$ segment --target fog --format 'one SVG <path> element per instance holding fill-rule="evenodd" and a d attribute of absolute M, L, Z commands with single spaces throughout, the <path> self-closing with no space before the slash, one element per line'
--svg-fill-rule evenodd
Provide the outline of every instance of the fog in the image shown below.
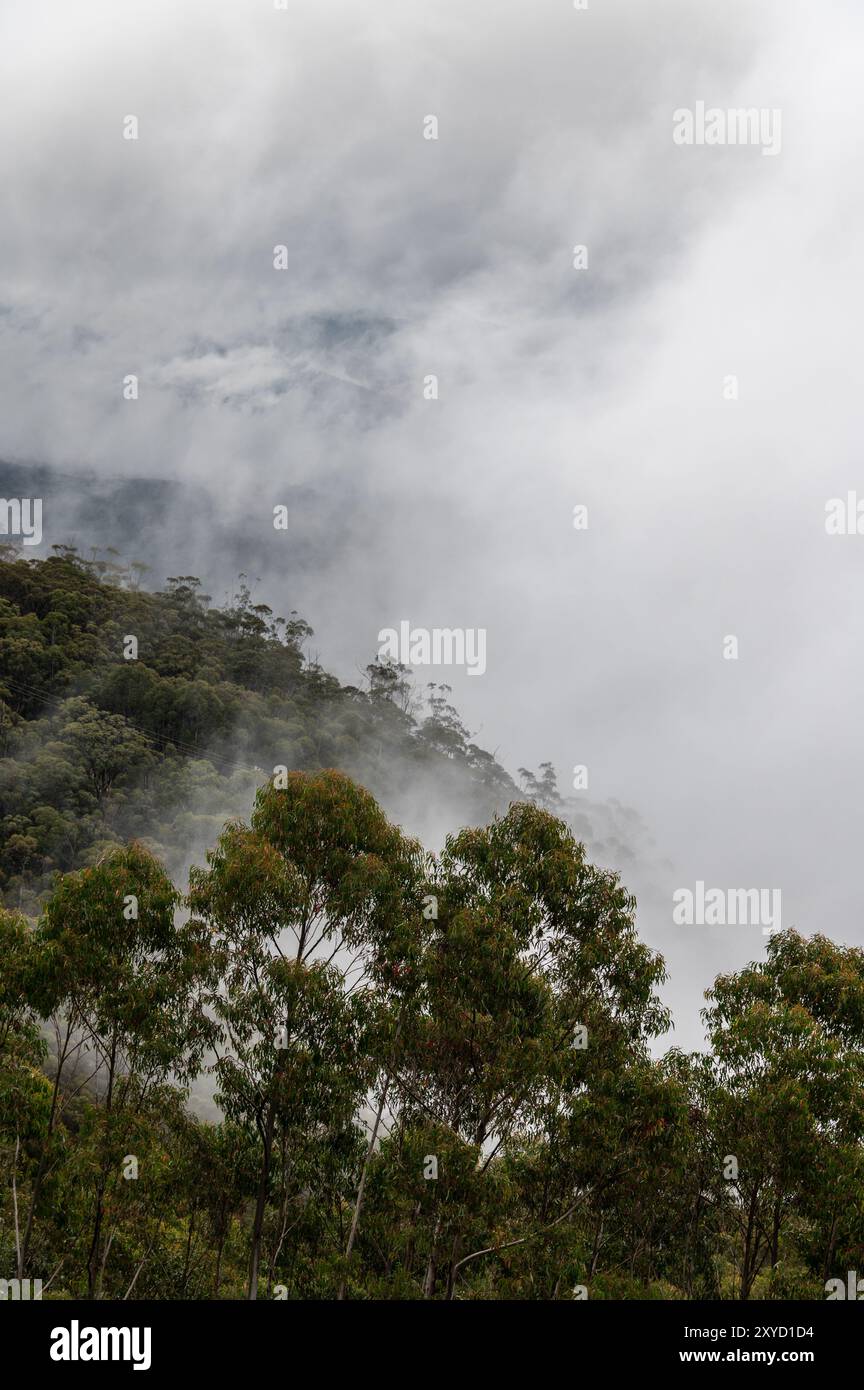
<path fill-rule="evenodd" d="M 295 0 L 283 11 L 267 0 L 5 3 L 0 21 L 0 70 L 7 120 L 0 175 L 11 199 L 0 227 L 0 439 L 5 497 L 27 477 L 43 496 L 45 546 L 85 535 L 149 562 L 152 582 L 195 571 L 218 601 L 242 568 L 278 613 L 296 609 L 315 627 L 314 648 L 325 668 L 354 683 L 386 627 L 485 629 L 486 673 L 419 668 L 416 680 L 447 680 L 470 732 L 510 770 L 553 761 L 564 791 L 584 764 L 593 833 L 639 897 L 639 930 L 667 959 L 678 1044 L 698 1044 L 700 996 L 713 977 L 765 952 L 760 926 L 676 926 L 671 895 L 694 885 L 782 890 L 782 925 L 864 944 L 858 890 L 861 537 L 826 533 L 825 503 L 864 486 L 859 450 L 862 188 L 856 175 L 863 99 L 858 70 L 864 11 L 850 3 L 593 0 L 581 11 L 566 0 L 438 0 Z M 782 147 L 676 145 L 672 113 L 698 104 L 782 111 Z M 429 842 L 454 825 L 435 788 L 419 788 L 396 809 Z M 574 506 L 588 507 L 588 529 L 573 528 Z M 273 529 L 275 506 L 287 507 L 287 529 Z M 574 246 L 587 247 L 588 268 L 574 268 Z M 723 659 L 728 636 L 738 637 L 738 660 Z M 138 377 L 138 399 L 123 399 L 128 376 Z"/>

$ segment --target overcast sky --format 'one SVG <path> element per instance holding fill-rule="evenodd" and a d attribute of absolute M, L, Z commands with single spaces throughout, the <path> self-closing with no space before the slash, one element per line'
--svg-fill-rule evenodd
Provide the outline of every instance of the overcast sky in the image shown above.
<path fill-rule="evenodd" d="M 0 51 L 4 137 L 0 145 L 0 456 L 108 476 L 178 478 L 200 502 L 167 529 L 166 555 L 177 554 L 206 513 L 217 581 L 221 536 L 240 530 L 260 539 L 247 566 L 276 610 L 299 609 L 314 626 L 322 663 L 349 681 L 376 652 L 378 629 L 400 623 L 486 629 L 487 673 L 476 679 L 442 670 L 472 732 L 511 769 L 551 759 L 566 790 L 573 764 L 588 765 L 591 798 L 633 807 L 653 845 L 637 875 L 641 933 L 668 958 L 679 1044 L 698 1043 L 700 994 L 716 973 L 764 953 L 760 928 L 673 925 L 672 892 L 692 885 L 781 888 L 783 924 L 864 945 L 860 904 L 863 536 L 827 536 L 825 502 L 864 486 L 860 424 L 864 198 L 861 176 L 863 6 L 856 0 L 591 0 L 585 12 L 566 0 L 288 0 L 146 0 L 2 1 Z M 782 147 L 675 145 L 673 111 L 700 103 L 782 112 Z M 273 532 L 272 506 L 285 501 L 300 535 L 306 497 L 328 499 L 314 564 L 294 564 L 291 533 Z M 45 497 L 45 540 L 65 539 L 61 501 Z M 122 381 L 137 374 L 140 399 L 123 401 Z M 574 505 L 588 505 L 588 530 L 573 530 Z M 723 660 L 726 636 L 738 636 L 739 660 Z M 574 245 L 588 246 L 588 269 L 573 268 Z M 427 375 L 438 376 L 439 400 L 423 399 Z M 138 117 L 138 140 L 122 138 L 126 116 Z M 288 269 L 274 270 L 273 246 L 286 246 Z M 739 399 L 723 399 L 727 377 L 737 376 Z M 428 115 L 438 119 L 438 140 L 423 139 Z"/>

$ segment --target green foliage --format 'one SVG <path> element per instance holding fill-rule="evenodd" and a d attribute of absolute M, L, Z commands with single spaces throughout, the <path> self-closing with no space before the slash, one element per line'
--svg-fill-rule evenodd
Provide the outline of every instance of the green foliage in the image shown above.
<path fill-rule="evenodd" d="M 7 905 L 0 912 L 0 1273 L 42 1279 L 50 1298 L 573 1299 L 823 1298 L 826 1280 L 864 1266 L 864 952 L 788 931 L 770 938 L 765 959 L 714 982 L 705 1014 L 710 1052 L 653 1054 L 670 1018 L 658 995 L 666 969 L 635 933 L 635 902 L 614 873 L 594 866 L 564 820 L 552 765 L 521 773 L 530 801 L 520 801 L 502 768 L 472 743 L 443 686 L 431 686 L 424 719 L 403 667 L 374 662 L 367 692 L 341 686 L 302 654 L 309 626 L 255 603 L 244 580 L 229 607 L 215 611 L 194 576 L 175 576 L 161 595 L 140 591 L 144 565 L 81 559 L 62 547 L 51 561 L 0 560 L 0 883 Z M 355 776 L 361 768 L 392 793 L 406 775 L 461 786 L 474 814 L 434 858 L 393 824 Z M 138 638 L 138 660 L 122 656 L 130 633 Z"/>
<path fill-rule="evenodd" d="M 341 685 L 303 654 L 312 629 L 294 611 L 284 620 L 254 601 L 244 577 L 228 605 L 214 609 L 194 576 L 173 577 L 162 594 L 140 590 L 141 565 L 83 559 L 66 546 L 48 560 L 0 559 L 0 900 L 35 913 L 50 893 L 53 876 L 95 861 L 107 845 L 146 839 L 176 873 L 187 868 L 177 846 L 213 844 L 224 821 L 244 808 L 277 765 L 306 771 L 339 766 L 390 799 L 407 795 L 415 781 L 436 780 L 478 820 L 490 815 L 517 790 L 493 757 L 474 745 L 446 698 L 447 687 L 430 687 L 427 712 L 422 715 L 405 671 L 377 661 L 368 668 L 369 691 Z M 137 659 L 124 659 L 125 638 L 137 638 Z"/>

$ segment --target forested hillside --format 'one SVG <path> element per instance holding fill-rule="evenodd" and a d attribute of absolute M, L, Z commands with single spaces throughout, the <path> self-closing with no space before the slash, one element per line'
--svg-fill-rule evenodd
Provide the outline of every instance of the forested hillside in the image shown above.
<path fill-rule="evenodd" d="M 242 586 L 229 608 L 212 608 L 192 577 L 176 577 L 162 595 L 139 588 L 144 568 L 62 552 L 41 563 L 10 557 L 0 565 L 0 668 L 3 730 L 0 958 L 0 1277 L 41 1279 L 45 1298 L 266 1299 L 819 1299 L 864 1263 L 864 952 L 787 931 L 769 938 L 765 959 L 714 982 L 705 1013 L 710 1051 L 654 1053 L 670 1021 L 659 996 L 665 965 L 637 936 L 634 901 L 615 872 L 595 865 L 562 817 L 551 768 L 524 775 L 525 793 L 469 737 L 439 686 L 422 714 L 401 669 L 372 665 L 365 690 L 341 686 L 302 654 L 310 629 L 295 613 L 278 619 Z M 435 856 L 400 828 L 359 780 L 382 789 L 446 787 L 472 809 Z M 205 1086 L 216 1093 L 215 1115 L 194 1101 Z"/>
<path fill-rule="evenodd" d="M 214 607 L 194 576 L 174 577 L 163 594 L 142 590 L 146 564 L 124 565 L 114 551 L 89 560 L 62 546 L 51 559 L 30 561 L 3 546 L 0 558 L 0 891 L 8 904 L 32 908 L 50 885 L 52 874 L 92 862 L 107 844 L 143 837 L 180 874 L 211 845 L 228 815 L 247 813 L 256 787 L 278 766 L 307 769 L 337 766 L 359 777 L 396 813 L 436 802 L 455 807 L 466 822 L 483 821 L 517 795 L 515 784 L 491 756 L 473 743 L 448 699 L 448 687 L 432 685 L 418 698 L 400 668 L 374 662 L 356 687 L 342 685 L 303 653 L 313 631 L 295 612 L 282 619 L 253 599 L 242 575 L 231 605 Z M 130 636 L 136 643 L 136 658 L 128 658 Z"/>

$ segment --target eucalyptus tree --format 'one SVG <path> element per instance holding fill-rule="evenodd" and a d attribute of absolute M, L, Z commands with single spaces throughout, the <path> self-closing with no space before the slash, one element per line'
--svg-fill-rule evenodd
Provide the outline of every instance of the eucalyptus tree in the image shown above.
<path fill-rule="evenodd" d="M 466 829 L 447 839 L 437 876 L 437 917 L 429 923 L 421 966 L 420 1008 L 410 1015 L 409 1061 L 396 1079 L 399 1098 L 414 1123 L 425 1117 L 432 1125 L 444 1125 L 474 1152 L 482 1173 L 512 1144 L 552 1133 L 571 1123 L 587 1095 L 605 1085 L 635 1059 L 645 1057 L 648 1040 L 666 1026 L 668 1015 L 655 993 L 665 974 L 662 961 L 637 939 L 634 921 L 635 903 L 614 874 L 591 865 L 564 822 L 533 804 L 517 803 L 487 827 Z M 463 1250 L 462 1212 L 436 1202 L 430 1197 L 433 1234 L 424 1290 L 431 1297 L 437 1286 L 438 1246 L 446 1241 L 446 1291 L 453 1297 L 457 1275 L 476 1259 L 496 1252 L 497 1244 L 475 1251 Z M 544 1223 L 564 1223 L 578 1206 L 571 1196 L 562 1210 L 544 1214 Z M 507 1241 L 527 1238 L 527 1232 L 511 1232 Z"/>
<path fill-rule="evenodd" d="M 205 869 L 192 871 L 190 901 L 194 912 L 212 930 L 224 982 L 211 1001 L 226 1036 L 215 1065 L 221 1102 L 230 1118 L 258 1133 L 260 1160 L 250 1251 L 248 1299 L 257 1299 L 265 1214 L 278 1147 L 298 1158 L 305 1147 L 351 1127 L 393 1041 L 388 986 L 407 962 L 420 913 L 423 855 L 419 846 L 390 824 L 372 796 L 341 773 L 327 771 L 312 775 L 294 773 L 278 776 L 258 792 L 249 827 L 237 822 L 226 828 Z"/>
<path fill-rule="evenodd" d="M 864 1139 L 864 950 L 837 945 L 821 935 L 806 939 L 790 930 L 770 936 L 766 958 L 732 975 L 719 977 L 707 994 L 709 1006 L 705 1013 L 718 1078 L 711 1120 L 723 1151 L 729 1215 L 737 1228 L 738 1298 L 749 1299 L 759 1272 L 778 1268 L 783 1235 L 793 1216 L 813 1216 L 815 1207 L 825 1215 L 818 1265 L 827 1270 L 846 1221 L 846 1208 L 853 1210 L 860 1204 L 861 1147 Z"/>
<path fill-rule="evenodd" d="M 174 921 L 180 897 L 160 863 L 142 846 L 133 844 L 108 851 L 97 864 L 59 879 L 35 931 L 29 983 L 30 996 L 43 1019 L 54 1018 L 64 1041 L 55 1063 L 55 1099 L 44 1136 L 39 1172 L 43 1177 L 60 1113 L 64 1066 L 80 1042 L 93 1067 L 87 1081 L 100 1100 L 101 1136 L 94 1180 L 92 1220 L 87 1256 L 88 1296 L 98 1296 L 107 1255 L 103 1224 L 107 1192 L 119 1182 L 130 1116 L 143 1109 L 151 1089 L 173 1079 L 183 1083 L 196 1074 L 205 1049 L 213 1042 L 214 1029 L 205 1009 L 205 989 L 214 966 L 209 938 L 198 923 Z M 37 1177 L 32 1195 L 28 1229 L 38 1206 L 40 1183 Z"/>
<path fill-rule="evenodd" d="M 32 948 L 30 924 L 22 914 L 0 908 L 0 1151 L 3 1155 L 3 1169 L 11 1174 L 9 1198 L 16 1276 L 23 1278 L 27 1252 L 22 1232 L 22 1181 L 26 1176 L 32 1184 L 31 1160 L 34 1144 L 45 1121 L 48 1086 L 40 1071 L 46 1053 L 37 1018 L 27 997 L 27 975 Z"/>

